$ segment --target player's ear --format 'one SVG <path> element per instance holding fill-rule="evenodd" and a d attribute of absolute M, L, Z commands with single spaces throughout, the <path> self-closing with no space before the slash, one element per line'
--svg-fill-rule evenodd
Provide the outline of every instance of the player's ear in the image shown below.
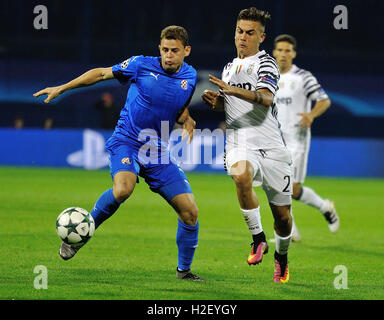
<path fill-rule="evenodd" d="M 292 59 L 295 59 L 296 57 L 296 52 L 297 51 L 293 50 L 293 55 Z"/>
<path fill-rule="evenodd" d="M 160 54 L 161 54 L 161 45 L 159 44 L 158 46 Z"/>
<path fill-rule="evenodd" d="M 189 56 L 191 52 L 191 46 L 185 46 L 184 51 L 185 49 L 185 57 Z"/>
<path fill-rule="evenodd" d="M 260 44 L 265 40 L 266 36 L 267 35 L 263 32 L 261 35 L 260 40 Z"/>

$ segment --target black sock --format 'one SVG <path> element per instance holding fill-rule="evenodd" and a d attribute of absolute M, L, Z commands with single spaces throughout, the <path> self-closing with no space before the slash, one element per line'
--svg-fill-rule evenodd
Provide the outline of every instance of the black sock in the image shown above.
<path fill-rule="evenodd" d="M 276 251 L 275 252 L 274 256 L 277 261 L 281 264 L 286 265 L 288 262 L 287 258 L 287 254 L 282 255 L 280 254 Z"/>
<path fill-rule="evenodd" d="M 264 233 L 262 230 L 262 232 L 256 235 L 252 235 L 253 241 L 256 244 L 258 244 L 262 242 L 266 242 L 266 238 Z"/>

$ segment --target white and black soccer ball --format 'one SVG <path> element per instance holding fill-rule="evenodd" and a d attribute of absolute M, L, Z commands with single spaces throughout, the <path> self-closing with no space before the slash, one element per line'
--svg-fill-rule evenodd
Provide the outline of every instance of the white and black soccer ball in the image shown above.
<path fill-rule="evenodd" d="M 56 221 L 56 227 L 57 233 L 62 240 L 66 243 L 76 247 L 79 247 L 83 245 L 93 236 L 95 229 L 95 224 L 93 218 L 90 213 L 86 210 L 82 208 L 78 207 L 71 207 L 62 211 L 58 217 Z"/>

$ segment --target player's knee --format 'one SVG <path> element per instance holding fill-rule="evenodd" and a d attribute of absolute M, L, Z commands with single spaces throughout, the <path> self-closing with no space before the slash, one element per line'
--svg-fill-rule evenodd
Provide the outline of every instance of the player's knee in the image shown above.
<path fill-rule="evenodd" d="M 244 173 L 242 174 L 233 174 L 232 177 L 238 189 L 243 190 L 247 190 L 252 189 L 252 179 L 248 173 Z"/>
<path fill-rule="evenodd" d="M 281 236 L 288 236 L 291 232 L 292 222 L 292 218 L 290 212 L 290 207 L 288 206 L 279 206 L 271 205 L 271 207 L 273 214 L 275 222 L 275 228 Z"/>
<path fill-rule="evenodd" d="M 252 185 L 253 181 L 254 171 L 253 167 L 251 163 L 247 161 L 239 161 L 233 165 L 230 170 L 230 174 L 236 185 L 237 190 L 241 192 L 248 192 L 252 189 Z"/>
<path fill-rule="evenodd" d="M 129 198 L 133 191 L 134 187 L 129 185 L 128 183 L 120 182 L 122 183 L 115 184 L 113 188 L 113 192 L 115 197 L 117 201 L 122 202 Z"/>
<path fill-rule="evenodd" d="M 281 214 L 278 216 L 279 224 L 283 226 L 289 226 L 291 223 L 291 216 L 289 212 L 285 212 L 284 214 Z"/>
<path fill-rule="evenodd" d="M 199 212 L 198 208 L 196 204 L 192 204 L 185 210 L 182 211 L 184 212 L 181 212 L 180 216 L 183 222 L 184 223 L 188 225 L 195 226 L 197 222 L 198 218 L 198 214 Z"/>

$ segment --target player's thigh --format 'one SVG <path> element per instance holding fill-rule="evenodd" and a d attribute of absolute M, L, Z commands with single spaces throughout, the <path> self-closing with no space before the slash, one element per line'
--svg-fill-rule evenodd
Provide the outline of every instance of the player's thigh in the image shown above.
<path fill-rule="evenodd" d="M 110 165 L 110 171 L 113 182 L 113 189 L 114 195 L 118 201 L 123 201 L 129 197 L 131 193 L 132 193 L 137 181 L 137 177 L 140 170 L 140 167 L 137 160 L 137 153 L 133 147 L 128 144 L 116 139 L 108 139 L 107 150 L 109 154 Z"/>
<path fill-rule="evenodd" d="M 234 180 L 236 184 L 251 183 L 259 169 L 259 166 L 256 155 L 253 152 L 246 149 L 238 148 L 231 148 L 226 152 L 225 157 L 225 166 L 228 173 Z"/>
<path fill-rule="evenodd" d="M 251 189 L 255 170 L 254 169 L 254 165 L 252 165 L 252 163 L 247 160 L 241 160 L 232 165 L 229 173 L 231 177 L 234 181 L 238 189 Z"/>
<path fill-rule="evenodd" d="M 115 197 L 118 201 L 123 201 L 127 199 L 132 193 L 135 187 L 137 180 L 137 176 L 135 173 L 128 171 L 119 171 L 114 175 L 113 182 L 113 193 Z"/>

